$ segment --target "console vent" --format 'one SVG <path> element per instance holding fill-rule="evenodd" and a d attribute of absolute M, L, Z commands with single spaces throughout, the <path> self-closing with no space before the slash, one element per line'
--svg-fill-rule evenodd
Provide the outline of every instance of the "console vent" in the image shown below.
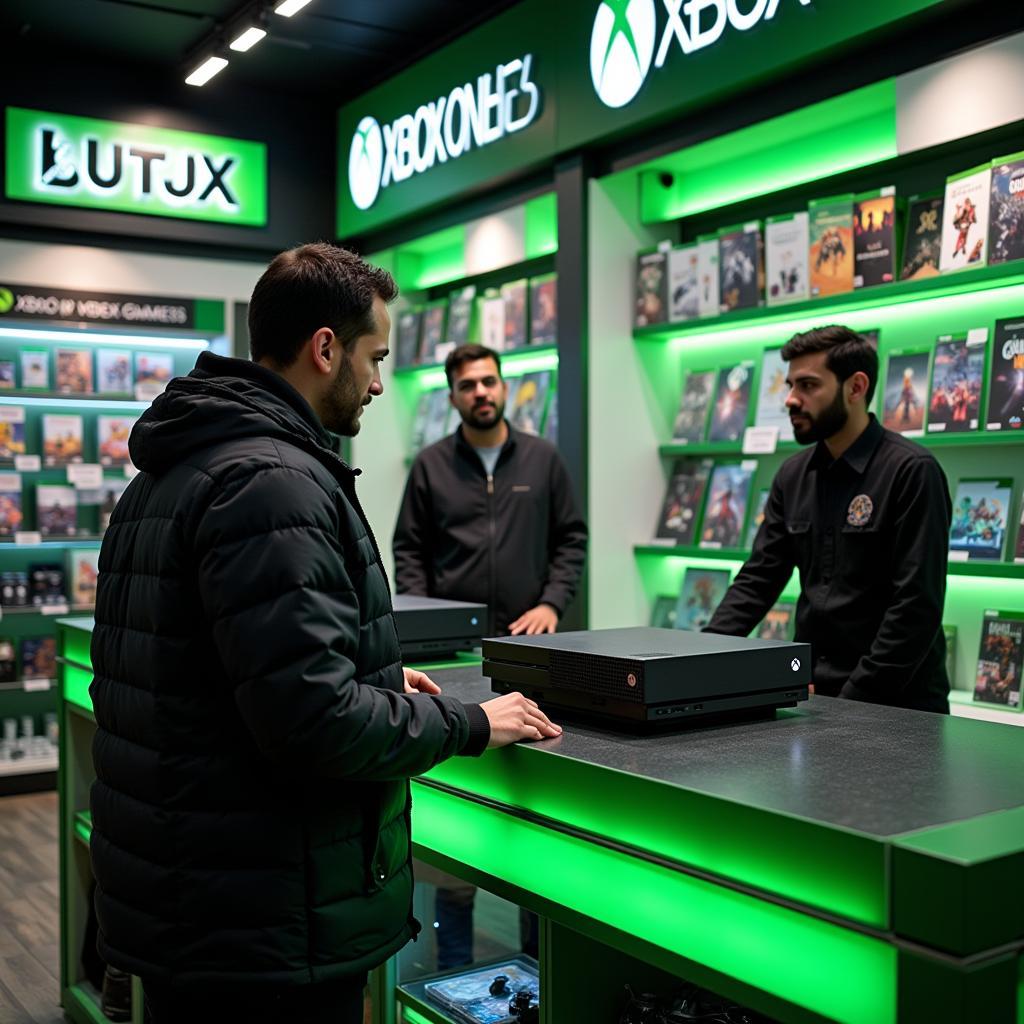
<path fill-rule="evenodd" d="M 553 685 L 596 696 L 636 703 L 644 703 L 644 686 L 643 663 L 626 658 L 612 659 L 605 656 L 561 652 L 553 650 L 550 655 L 549 677 Z M 635 679 L 635 685 L 629 686 L 630 675 Z"/>

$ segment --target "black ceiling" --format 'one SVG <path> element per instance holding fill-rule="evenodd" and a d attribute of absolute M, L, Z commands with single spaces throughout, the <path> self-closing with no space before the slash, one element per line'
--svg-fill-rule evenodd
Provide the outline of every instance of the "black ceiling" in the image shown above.
<path fill-rule="evenodd" d="M 205 90 L 242 87 L 302 94 L 336 102 L 352 98 L 510 5 L 516 0 L 313 0 L 291 19 L 267 13 L 268 36 L 246 54 L 229 54 L 231 63 Z M 181 82 L 199 45 L 250 4 L 243 0 L 0 0 L 0 44 L 9 58 L 43 64 L 59 76 L 62 58 L 81 64 L 144 68 L 148 78 Z"/>

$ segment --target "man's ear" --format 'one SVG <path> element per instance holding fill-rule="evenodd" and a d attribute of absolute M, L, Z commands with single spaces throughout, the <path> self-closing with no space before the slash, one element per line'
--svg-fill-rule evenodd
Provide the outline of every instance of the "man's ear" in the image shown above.
<path fill-rule="evenodd" d="M 334 332 L 329 328 L 320 328 L 313 334 L 310 344 L 310 354 L 315 369 L 321 373 L 330 374 L 335 361 Z"/>
<path fill-rule="evenodd" d="M 857 371 L 849 378 L 849 399 L 864 398 L 865 400 L 869 385 L 869 379 L 866 373 L 862 371 Z"/>

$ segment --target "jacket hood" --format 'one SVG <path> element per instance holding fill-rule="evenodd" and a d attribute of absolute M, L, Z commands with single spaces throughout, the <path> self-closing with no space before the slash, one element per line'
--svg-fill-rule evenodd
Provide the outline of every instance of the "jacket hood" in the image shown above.
<path fill-rule="evenodd" d="M 228 441 L 251 437 L 277 437 L 307 448 L 314 446 L 333 458 L 330 435 L 324 430 L 307 401 L 279 374 L 250 361 L 223 357 L 203 351 L 191 373 L 171 380 L 166 389 L 140 418 L 131 432 L 129 446 L 132 462 L 138 469 L 158 475 L 182 461 L 195 451 Z"/>

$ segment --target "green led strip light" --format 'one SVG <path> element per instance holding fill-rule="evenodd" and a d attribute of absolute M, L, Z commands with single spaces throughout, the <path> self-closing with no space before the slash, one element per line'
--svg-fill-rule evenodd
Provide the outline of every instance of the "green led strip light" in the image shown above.
<path fill-rule="evenodd" d="M 414 840 L 418 845 L 531 893 L 555 909 L 549 916 L 557 919 L 559 906 L 605 924 L 842 1024 L 891 1024 L 895 1021 L 896 951 L 877 939 L 558 832 L 417 784 L 413 815 Z"/>
<path fill-rule="evenodd" d="M 91 713 L 93 709 L 89 688 L 93 677 L 91 672 L 70 664 L 64 664 L 62 668 L 63 690 L 63 700 L 82 708 Z"/>

